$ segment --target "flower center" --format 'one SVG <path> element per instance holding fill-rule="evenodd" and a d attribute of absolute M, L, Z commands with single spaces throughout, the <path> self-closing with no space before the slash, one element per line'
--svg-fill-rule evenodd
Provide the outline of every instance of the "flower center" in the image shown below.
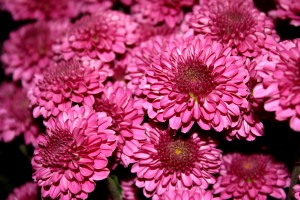
<path fill-rule="evenodd" d="M 226 9 L 225 9 L 217 14 L 215 21 L 215 26 L 219 29 L 215 31 L 219 32 L 219 35 L 227 37 L 230 36 L 235 38 L 237 36 L 242 38 L 249 34 L 249 32 L 254 23 L 254 20 L 250 12 L 247 11 L 247 9 L 243 9 L 236 7 L 232 6 Z"/>
<path fill-rule="evenodd" d="M 195 156 L 197 153 L 198 147 L 195 143 L 190 140 L 178 137 L 174 138 L 169 135 L 161 135 L 160 140 L 157 146 L 157 147 L 159 158 L 162 163 L 164 167 L 172 172 L 177 171 L 191 172 L 194 166 L 195 161 L 197 161 L 197 157 Z"/>
<path fill-rule="evenodd" d="M 177 83 L 178 89 L 182 92 L 189 94 L 192 97 L 198 98 L 199 97 L 204 97 L 214 89 L 216 85 L 214 81 L 214 78 L 212 74 L 212 70 L 209 68 L 202 62 L 198 60 L 194 59 L 191 59 L 184 62 L 178 62 L 177 68 L 177 72 L 175 72 L 175 82 Z"/>
<path fill-rule="evenodd" d="M 260 160 L 260 157 L 254 155 L 252 156 L 242 156 L 234 161 L 232 162 L 234 174 L 248 182 L 253 182 L 256 180 L 257 176 L 259 176 L 264 173 L 265 164 L 267 164 L 264 161 Z"/>
<path fill-rule="evenodd" d="M 44 151 L 42 152 L 43 164 L 44 165 L 53 168 L 58 168 L 58 169 L 67 167 L 69 162 L 77 158 L 75 140 L 72 136 L 70 132 L 67 130 L 59 129 L 55 129 L 57 130 L 52 130 L 52 135 L 47 138 L 47 143 L 45 147 L 44 145 Z"/>

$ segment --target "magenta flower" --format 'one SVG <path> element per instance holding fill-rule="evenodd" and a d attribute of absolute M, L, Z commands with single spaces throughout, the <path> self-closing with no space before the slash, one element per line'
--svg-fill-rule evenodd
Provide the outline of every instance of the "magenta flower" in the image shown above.
<path fill-rule="evenodd" d="M 220 194 L 220 199 L 249 199 L 247 200 L 256 199 L 266 199 L 268 195 L 278 199 L 285 199 L 286 195 L 283 188 L 288 187 L 290 180 L 288 170 L 283 163 L 278 163 L 273 160 L 271 156 L 260 154 L 247 155 L 243 155 L 238 153 L 226 154 L 228 155 L 223 156 L 223 162 L 221 166 L 220 176 L 217 178 L 217 182 L 213 186 L 214 194 Z"/>
<path fill-rule="evenodd" d="M 106 179 L 110 171 L 107 167 L 108 162 L 107 157 L 111 156 L 116 146 L 115 132 L 107 128 L 111 125 L 111 118 L 107 117 L 105 113 L 95 113 L 90 107 L 81 107 L 75 106 L 65 112 L 60 113 L 56 118 L 51 118 L 46 122 L 47 130 L 47 134 L 40 136 L 39 142 L 39 146 L 35 149 L 32 161 L 32 166 L 34 170 L 33 178 L 42 189 L 42 197 L 49 197 L 53 199 L 86 199 L 89 193 L 93 191 L 95 187 L 95 181 Z"/>
<path fill-rule="evenodd" d="M 291 24 L 295 26 L 300 26 L 300 2 L 297 0 L 276 0 L 277 5 L 276 6 L 277 9 L 275 10 L 270 11 L 268 14 L 272 17 L 274 18 L 289 19 L 291 20 L 290 23 Z"/>
<path fill-rule="evenodd" d="M 228 140 L 231 140 L 235 138 L 241 139 L 245 139 L 249 141 L 253 141 L 257 136 L 262 136 L 264 133 L 264 127 L 260 119 L 262 117 L 261 113 L 262 113 L 260 109 L 262 104 L 263 103 L 261 99 L 255 99 L 253 96 L 253 88 L 257 83 L 259 79 L 257 76 L 255 68 L 257 64 L 256 62 L 252 62 L 249 60 L 247 60 L 246 65 L 250 76 L 249 80 L 247 84 L 250 91 L 251 91 L 247 98 L 249 102 L 248 107 L 249 108 L 244 109 L 241 111 L 241 115 L 234 119 L 233 120 L 234 122 L 230 128 L 226 131 L 228 135 L 226 135 Z"/>
<path fill-rule="evenodd" d="M 138 196 L 138 189 L 135 185 L 136 179 L 136 177 L 128 177 L 130 178 L 122 179 L 121 178 L 120 183 L 122 190 L 122 199 L 127 200 L 139 200 L 140 198 Z"/>
<path fill-rule="evenodd" d="M 152 199 L 153 200 L 188 200 L 212 200 L 214 199 L 212 195 L 211 191 L 205 191 L 205 190 L 198 187 L 193 187 L 190 189 L 184 189 L 180 188 L 173 190 L 169 190 L 165 192 L 161 195 L 154 195 Z"/>
<path fill-rule="evenodd" d="M 241 111 L 241 114 L 237 119 L 232 125 L 232 127 L 227 130 L 226 133 L 227 133 L 226 137 L 229 141 L 235 138 L 241 139 L 245 139 L 249 141 L 252 141 L 256 139 L 256 137 L 261 136 L 264 134 L 264 127 L 258 116 L 256 115 L 254 110 L 251 108 Z"/>
<path fill-rule="evenodd" d="M 143 88 L 146 83 L 145 74 L 147 70 L 152 63 L 155 56 L 159 54 L 166 49 L 168 42 L 173 37 L 154 36 L 148 40 L 143 42 L 138 46 L 134 48 L 131 52 L 131 59 L 127 59 L 128 63 L 125 74 L 125 78 L 128 82 L 127 86 L 128 86 L 129 90 L 130 88 L 136 96 L 142 96 Z"/>
<path fill-rule="evenodd" d="M 19 187 L 14 189 L 11 194 L 10 193 L 8 197 L 7 196 L 7 200 L 39 200 L 39 196 L 38 187 L 36 183 L 30 182 L 28 182 Z"/>
<path fill-rule="evenodd" d="M 39 133 L 39 127 L 32 116 L 31 111 L 29 107 L 29 101 L 26 96 L 26 91 L 20 88 L 14 83 L 3 82 L 0 86 L 0 141 L 8 142 L 12 141 L 16 137 L 24 133 L 24 139 L 26 144 L 30 144 L 36 145 L 36 139 Z"/>
<path fill-rule="evenodd" d="M 141 100 L 137 100 L 133 99 L 132 92 L 121 82 L 116 82 L 112 85 L 106 86 L 101 96 L 95 99 L 94 109 L 98 112 L 106 112 L 108 116 L 112 117 L 112 125 L 111 129 L 115 130 L 117 137 L 117 148 L 115 154 L 117 161 L 126 167 L 133 162 L 132 156 L 137 152 L 140 147 L 140 141 L 145 140 L 146 138 L 144 127 L 141 126 L 144 117 L 144 113 L 142 108 L 142 104 Z"/>
<path fill-rule="evenodd" d="M 83 13 L 91 13 L 102 12 L 109 9 L 113 6 L 113 1 L 111 0 L 77 0 L 77 1 L 80 5 L 80 11 Z"/>
<path fill-rule="evenodd" d="M 121 55 L 125 53 L 128 47 L 134 45 L 139 40 L 138 36 L 135 32 L 138 24 L 133 21 L 130 16 L 118 11 L 109 10 L 95 13 L 89 16 L 84 16 L 72 25 L 69 32 L 61 39 L 60 43 L 54 46 L 53 49 L 56 53 L 62 54 L 64 59 L 68 60 L 75 57 L 76 58 L 87 57 L 91 59 L 99 59 L 103 62 L 112 62 L 116 57 L 116 55 Z"/>
<path fill-rule="evenodd" d="M 216 144 L 212 139 L 201 139 L 196 132 L 189 136 L 191 137 L 176 135 L 176 131 L 170 129 L 164 130 L 145 124 L 147 140 L 142 142 L 141 149 L 134 155 L 136 162 L 132 167 L 131 172 L 137 173 L 137 178 L 136 185 L 140 188 L 144 188 L 143 192 L 146 197 L 150 197 L 155 194 L 160 195 L 169 190 L 184 189 L 190 189 L 194 186 L 198 186 L 201 188 L 207 188 L 211 184 L 215 183 L 215 179 L 212 174 L 217 173 L 219 170 L 221 151 L 215 148 Z"/>
<path fill-rule="evenodd" d="M 159 25 L 157 24 L 164 23 L 168 25 L 168 26 L 172 28 L 174 27 L 181 22 L 183 18 L 183 13 L 184 15 L 182 8 L 185 7 L 192 7 L 195 1 L 193 0 L 183 0 L 179 1 L 169 0 L 154 1 L 148 0 L 137 0 L 136 3 L 131 6 L 131 12 L 133 16 L 138 22 L 146 24 Z"/>
<path fill-rule="evenodd" d="M 298 200 L 300 200 L 300 184 L 296 184 L 295 186 L 294 184 L 293 190 L 295 199 Z"/>
<path fill-rule="evenodd" d="M 257 60 L 258 64 L 256 68 L 258 71 L 258 76 L 262 78 L 262 82 L 255 87 L 253 93 L 255 98 L 264 98 L 266 101 L 264 105 L 265 110 L 270 112 L 275 111 L 275 118 L 280 121 L 289 120 L 291 129 L 300 132 L 300 71 L 299 67 L 300 53 L 300 38 L 293 41 L 284 41 L 275 46 L 269 54 L 270 55 L 263 56 Z"/>
<path fill-rule="evenodd" d="M 181 131 L 185 133 L 189 131 L 194 123 L 196 121 L 201 128 L 205 130 L 213 128 L 219 132 L 232 126 L 232 117 L 236 117 L 240 115 L 240 110 L 248 105 L 246 98 L 249 93 L 246 83 L 248 76 L 244 61 L 241 57 L 236 57 L 231 55 L 231 49 L 209 39 L 200 36 L 190 41 L 179 41 L 170 42 L 167 49 L 155 57 L 151 67 L 147 68 L 146 75 L 147 83 L 144 87 L 144 93 L 147 97 L 144 107 L 147 111 L 148 116 L 161 122 L 168 121 L 171 128 L 177 130 L 181 128 Z"/>
<path fill-rule="evenodd" d="M 93 68 L 88 68 L 84 67 L 78 62 L 72 60 L 70 61 L 62 61 L 50 67 L 44 72 L 42 76 L 36 77 L 33 86 L 29 92 L 29 96 L 32 106 L 34 107 L 33 112 L 33 116 L 37 117 L 41 115 L 46 118 L 51 115 L 56 116 L 60 111 L 64 111 L 70 108 L 72 103 L 81 103 L 89 106 L 93 105 L 95 101 L 93 95 L 97 94 L 101 92 L 103 88 L 102 82 L 104 82 L 107 76 L 100 76 L 99 72 Z"/>
<path fill-rule="evenodd" d="M 66 29 L 69 24 L 67 21 L 51 21 L 47 22 L 43 21 L 44 22 L 38 22 L 31 24 L 26 25 L 15 31 L 11 32 L 10 37 L 7 41 L 4 42 L 3 48 L 3 52 L 1 56 L 1 60 L 3 63 L 4 70 L 7 75 L 13 75 L 13 80 L 17 81 L 21 80 L 24 87 L 26 87 L 32 83 L 33 78 L 35 74 L 40 74 L 48 67 L 53 64 L 53 58 L 54 54 L 52 51 L 52 46 L 56 40 L 62 33 Z"/>
<path fill-rule="evenodd" d="M 234 48 L 238 53 L 248 57 L 254 57 L 260 54 L 264 48 L 268 48 L 276 43 L 279 39 L 274 29 L 274 25 L 271 19 L 270 19 L 262 12 L 255 8 L 252 0 L 213 0 L 209 1 L 203 1 L 203 5 L 196 6 L 193 10 L 193 16 L 190 23 L 191 28 L 195 30 L 197 33 L 206 34 L 210 37 Z"/>
<path fill-rule="evenodd" d="M 30 19 L 43 20 L 55 19 L 66 18 L 71 18 L 76 17 L 79 13 L 80 9 L 80 5 L 77 0 L 70 0 L 66 1 L 56 0 L 3 0 L 3 8 L 11 13 L 14 20 L 26 20 Z"/>

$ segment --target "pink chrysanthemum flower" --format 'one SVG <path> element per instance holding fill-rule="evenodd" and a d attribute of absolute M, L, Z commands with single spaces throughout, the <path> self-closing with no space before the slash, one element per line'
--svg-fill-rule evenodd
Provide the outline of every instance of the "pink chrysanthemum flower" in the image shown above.
<path fill-rule="evenodd" d="M 35 149 L 32 161 L 32 166 L 34 170 L 33 178 L 42 189 L 41 191 L 44 198 L 49 197 L 53 199 L 86 199 L 89 193 L 93 191 L 95 187 L 95 181 L 105 179 L 110 172 L 107 166 L 108 162 L 107 157 L 111 156 L 116 146 L 115 132 L 107 128 L 111 125 L 111 118 L 107 117 L 105 113 L 96 113 L 89 107 L 82 107 L 74 106 L 66 112 L 61 113 L 55 118 L 50 118 L 46 124 L 47 128 L 47 134 L 40 136 L 39 142 L 39 146 Z"/>
<path fill-rule="evenodd" d="M 169 36 L 178 32 L 178 27 L 174 27 L 172 28 L 168 26 L 165 24 L 158 25 L 146 24 L 140 23 L 137 29 L 138 35 L 139 33 L 139 38 L 140 42 L 144 42 L 148 40 L 152 37 L 158 36 L 162 36 L 169 37 Z"/>
<path fill-rule="evenodd" d="M 287 187 L 290 181 L 289 174 L 287 169 L 283 163 L 275 162 L 271 156 L 260 154 L 247 155 L 243 155 L 238 153 L 234 153 L 223 156 L 223 162 L 221 166 L 220 176 L 217 178 L 217 182 L 213 186 L 214 194 L 220 194 L 220 199 L 243 199 L 252 200 L 257 199 L 262 200 L 267 198 L 267 196 L 271 196 L 278 199 L 285 199 L 286 195 L 283 188 Z"/>
<path fill-rule="evenodd" d="M 39 196 L 38 187 L 36 183 L 30 182 L 28 182 L 23 185 L 19 187 L 14 189 L 12 193 L 7 197 L 7 200 L 39 200 Z"/>
<path fill-rule="evenodd" d="M 268 13 L 270 16 L 274 18 L 289 19 L 291 20 L 290 23 L 291 24 L 295 26 L 300 26 L 300 2 L 297 0 L 276 0 L 277 4 L 277 9 L 275 10 L 273 10 Z"/>
<path fill-rule="evenodd" d="M 56 19 L 67 18 L 71 18 L 76 17 L 79 13 L 80 9 L 80 5 L 77 0 L 70 0 L 66 1 L 56 0 L 3 0 L 3 8 L 11 13 L 14 20 L 26 20 L 30 19 L 43 20 Z"/>
<path fill-rule="evenodd" d="M 112 85 L 106 86 L 101 96 L 95 99 L 94 109 L 98 112 L 106 112 L 108 116 L 112 117 L 112 129 L 116 131 L 117 139 L 117 148 L 115 152 L 116 160 L 122 162 L 120 163 L 126 167 L 133 162 L 132 157 L 138 150 L 140 147 L 140 141 L 144 140 L 146 139 L 144 127 L 140 126 L 143 120 L 144 114 L 141 100 L 134 100 L 132 93 L 122 82 L 116 82 Z"/>
<path fill-rule="evenodd" d="M 152 63 L 155 56 L 159 54 L 166 49 L 168 43 L 167 42 L 169 38 L 161 36 L 154 36 L 154 37 L 142 43 L 131 51 L 131 58 L 132 59 L 128 60 L 128 64 L 126 70 L 125 78 L 128 82 L 127 86 L 128 86 L 129 90 L 130 88 L 136 96 L 142 96 L 142 89 L 146 82 L 145 78 L 145 74 L 147 70 Z"/>
<path fill-rule="evenodd" d="M 227 130 L 227 135 L 226 135 L 228 140 L 231 140 L 235 138 L 241 139 L 245 139 L 249 141 L 253 141 L 257 136 L 262 136 L 264 133 L 264 127 L 260 119 L 257 114 L 257 112 L 262 103 L 260 99 L 255 99 L 252 94 L 253 88 L 257 83 L 258 79 L 256 73 L 255 66 L 256 68 L 256 62 L 251 62 L 247 59 L 247 68 L 249 72 L 250 78 L 249 76 L 248 86 L 250 91 L 251 91 L 247 98 L 249 102 L 248 107 L 242 110 L 240 116 L 233 120 L 234 122 L 231 127 Z"/>
<path fill-rule="evenodd" d="M 237 118 L 236 122 L 231 125 L 233 126 L 229 128 L 226 132 L 227 133 L 226 137 L 229 141 L 235 138 L 241 139 L 245 139 L 249 141 L 252 141 L 256 139 L 256 137 L 261 136 L 264 134 L 264 127 L 258 116 L 255 113 L 253 109 L 249 107 L 248 109 L 245 109 L 241 111 L 241 115 Z"/>
<path fill-rule="evenodd" d="M 98 12 L 102 12 L 109 9 L 113 6 L 113 1 L 111 0 L 78 0 L 78 2 L 80 5 L 80 11 L 83 13 L 90 13 L 92 14 Z"/>
<path fill-rule="evenodd" d="M 146 75 L 147 83 L 144 87 L 144 92 L 147 96 L 144 106 L 147 110 L 148 116 L 152 119 L 154 118 L 160 122 L 169 121 L 169 126 L 173 129 L 177 130 L 181 128 L 181 132 L 187 133 L 196 121 L 202 129 L 207 130 L 213 128 L 219 132 L 231 126 L 232 122 L 232 117 L 236 117 L 240 115 L 240 109 L 246 107 L 248 103 L 246 98 L 249 93 L 246 83 L 248 79 L 248 74 L 245 68 L 244 60 L 240 57 L 232 56 L 230 47 L 224 47 L 223 45 L 204 37 L 197 37 L 190 41 L 180 41 L 170 42 L 167 49 L 159 55 L 155 57 L 151 67 L 146 70 Z"/>
<path fill-rule="evenodd" d="M 39 127 L 32 116 L 31 111 L 29 107 L 29 101 L 27 98 L 25 90 L 20 88 L 14 83 L 3 82 L 0 86 L 0 141 L 8 142 L 12 141 L 16 137 L 24 133 L 24 139 L 26 144 L 30 144 L 36 145 L 36 139 L 39 133 Z"/>
<path fill-rule="evenodd" d="M 136 3 L 131 6 L 131 12 L 133 16 L 138 22 L 148 24 L 157 25 L 161 23 L 166 23 L 169 27 L 173 28 L 174 27 L 179 23 L 180 23 L 183 18 L 184 13 L 183 12 L 182 7 L 190 7 L 194 4 L 195 0 L 183 0 L 179 1 L 169 0 L 154 1 L 148 0 L 137 0 Z"/>
<path fill-rule="evenodd" d="M 3 52 L 1 56 L 1 60 L 3 63 L 4 70 L 7 75 L 13 75 L 13 80 L 17 81 L 21 80 L 24 87 L 28 87 L 26 86 L 31 83 L 35 74 L 41 74 L 43 70 L 49 67 L 53 62 L 52 57 L 53 59 L 54 54 L 52 51 L 52 46 L 69 24 L 67 21 L 54 21 L 44 22 L 45 21 L 26 25 L 15 31 L 10 33 L 10 38 L 4 42 L 3 48 Z"/>
<path fill-rule="evenodd" d="M 279 41 L 279 37 L 276 34 L 272 20 L 267 17 L 264 13 L 255 8 L 252 0 L 212 0 L 210 1 L 206 1 L 200 6 L 196 6 L 193 10 L 193 16 L 190 23 L 191 28 L 195 30 L 197 33 L 206 34 L 210 37 L 234 48 L 238 52 L 236 52 L 248 57 L 254 57 L 260 54 L 263 48 L 268 48 L 278 41 Z"/>
<path fill-rule="evenodd" d="M 170 129 L 166 130 L 160 129 L 157 127 L 152 127 L 146 123 L 145 128 L 146 128 L 147 140 L 141 144 L 141 149 L 134 155 L 137 162 L 133 164 L 131 172 L 137 173 L 137 178 L 136 185 L 141 188 L 144 188 L 144 194 L 146 197 L 150 197 L 155 194 L 160 195 L 169 190 L 180 189 L 190 189 L 194 186 L 198 186 L 201 188 L 207 188 L 211 184 L 215 183 L 215 179 L 212 174 L 217 173 L 219 170 L 221 151 L 215 148 L 216 144 L 212 139 L 201 139 L 196 132 L 188 136 L 176 135 L 176 131 Z"/>
<path fill-rule="evenodd" d="M 275 116 L 278 121 L 290 120 L 290 127 L 294 130 L 300 132 L 300 63 L 300 38 L 293 41 L 284 41 L 275 46 L 269 54 L 261 57 L 257 62 L 258 64 L 256 68 L 258 76 L 262 78 L 262 82 L 255 87 L 253 93 L 255 98 L 263 98 L 267 101 L 264 104 L 265 110 L 270 112 L 275 111 Z"/>
<path fill-rule="evenodd" d="M 293 188 L 294 196 L 296 200 L 300 200 L 300 184 L 297 184 L 293 186 Z M 300 180 L 300 177 L 299 178 Z"/>
<path fill-rule="evenodd" d="M 122 190 L 122 199 L 127 200 L 139 200 L 140 198 L 138 196 L 138 189 L 135 185 L 136 179 L 136 177 L 128 177 L 130 178 L 122 179 L 121 178 L 120 183 Z"/>
<path fill-rule="evenodd" d="M 214 199 L 212 195 L 211 191 L 207 191 L 198 187 L 193 187 L 190 189 L 184 189 L 180 188 L 173 190 L 169 190 L 165 192 L 161 195 L 154 195 L 152 199 L 153 200 L 195 200 L 212 200 Z"/>
<path fill-rule="evenodd" d="M 80 103 L 91 106 L 95 103 L 94 95 L 100 93 L 103 88 L 102 82 L 104 82 L 107 76 L 100 76 L 98 71 L 92 68 L 85 68 L 78 62 L 71 60 L 69 61 L 62 61 L 50 67 L 44 72 L 42 76 L 36 78 L 33 86 L 30 90 L 28 95 L 30 99 L 32 106 L 34 107 L 33 112 L 33 116 L 37 117 L 41 115 L 46 118 L 51 115 L 55 116 L 61 111 L 67 110 L 71 107 L 72 103 Z"/>
<path fill-rule="evenodd" d="M 124 54 L 129 46 L 133 46 L 139 39 L 138 35 L 135 32 L 138 24 L 134 22 L 130 16 L 118 11 L 109 10 L 109 11 L 95 13 L 92 15 L 83 17 L 77 21 L 70 28 L 70 30 L 53 49 L 57 53 L 62 54 L 65 60 L 76 57 L 76 58 L 87 57 L 91 59 L 99 59 L 104 62 L 111 62 L 117 57 L 115 56 Z"/>

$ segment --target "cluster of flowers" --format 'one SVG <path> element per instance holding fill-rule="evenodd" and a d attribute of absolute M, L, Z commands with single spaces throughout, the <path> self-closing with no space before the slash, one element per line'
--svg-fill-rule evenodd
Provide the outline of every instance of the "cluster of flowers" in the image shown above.
<path fill-rule="evenodd" d="M 216 132 L 227 140 L 237 139 L 251 141 L 265 133 L 261 119 L 265 111 L 273 112 L 277 121 L 289 120 L 290 128 L 300 133 L 300 39 L 281 41 L 274 28 L 274 18 L 291 19 L 291 25 L 300 25 L 300 3 L 295 0 L 277 0 L 277 8 L 267 15 L 256 8 L 252 0 L 159 0 L 122 0 L 118 2 L 111 0 L 0 0 L 1 8 L 10 12 L 14 20 L 36 20 L 12 32 L 4 43 L 1 58 L 6 76 L 12 76 L 13 82 L 2 82 L 0 89 L 0 140 L 8 143 L 23 132 L 26 144 L 32 144 L 35 148 L 32 161 L 34 184 L 27 184 L 13 192 L 8 199 L 23 198 L 37 198 L 37 185 L 43 198 L 60 199 L 86 199 L 95 188 L 95 181 L 106 179 L 112 170 L 119 165 L 130 168 L 135 177 L 122 183 L 124 199 L 137 199 L 136 190 L 142 187 L 144 197 L 155 199 L 265 199 L 268 195 L 278 199 L 286 199 L 284 188 L 290 185 L 289 172 L 284 164 L 274 160 L 271 155 L 259 154 L 245 155 L 237 152 L 223 155 L 221 150 L 217 148 Z M 42 133 L 36 120 L 41 116 L 47 132 Z M 295 186 L 295 197 L 299 200 L 300 186 Z"/>

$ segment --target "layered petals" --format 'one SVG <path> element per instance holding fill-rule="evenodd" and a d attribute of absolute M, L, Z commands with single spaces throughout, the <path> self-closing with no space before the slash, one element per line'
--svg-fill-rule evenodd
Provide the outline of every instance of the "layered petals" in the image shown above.
<path fill-rule="evenodd" d="M 266 199 L 268 195 L 278 199 L 286 199 L 286 195 L 284 191 L 284 188 L 289 186 L 290 180 L 288 170 L 284 164 L 279 162 L 275 162 L 271 156 L 267 155 L 259 154 L 245 155 L 237 153 L 232 153 L 223 156 L 223 161 L 220 172 L 220 176 L 217 178 L 217 182 L 213 186 L 213 194 L 220 195 L 220 199 L 231 199 L 229 198 L 238 199 Z"/>
<path fill-rule="evenodd" d="M 111 118 L 107 117 L 104 113 L 96 113 L 91 108 L 75 106 L 65 112 L 60 113 L 56 118 L 51 118 L 45 123 L 47 128 L 47 134 L 39 136 L 39 146 L 35 149 L 32 164 L 34 172 L 32 177 L 42 189 L 41 191 L 44 198 L 49 197 L 53 199 L 86 199 L 89 193 L 93 191 L 95 187 L 95 181 L 106 179 L 110 171 L 107 167 L 108 162 L 107 157 L 111 156 L 116 146 L 115 132 L 107 128 L 111 125 Z"/>
<path fill-rule="evenodd" d="M 159 196 L 167 191 L 179 189 L 188 190 L 195 186 L 205 189 L 211 184 L 216 183 L 213 174 L 218 172 L 220 163 L 221 151 L 215 148 L 216 144 L 211 138 L 201 139 L 196 132 L 187 137 L 176 135 L 176 131 L 163 129 L 157 126 L 146 124 L 147 141 L 143 142 L 141 148 L 134 156 L 136 160 L 132 167 L 131 172 L 137 173 L 137 178 L 136 185 L 141 188 L 145 188 L 143 190 L 145 197 L 150 197 L 155 194 Z"/>
<path fill-rule="evenodd" d="M 171 128 L 177 130 L 181 128 L 181 131 L 185 133 L 189 131 L 195 122 L 204 130 L 209 130 L 212 128 L 219 132 L 232 126 L 232 117 L 239 116 L 242 108 L 248 108 L 248 102 L 246 98 L 249 93 L 248 88 L 246 84 L 249 79 L 249 75 L 245 67 L 244 59 L 240 57 L 232 56 L 230 47 L 225 47 L 221 44 L 204 37 L 199 36 L 191 40 L 184 41 L 180 40 L 174 40 L 168 43 L 166 49 L 154 57 L 151 66 L 147 68 L 145 77 L 147 82 L 143 87 L 143 92 L 147 97 L 144 106 L 149 117 L 160 122 L 168 121 Z"/>

